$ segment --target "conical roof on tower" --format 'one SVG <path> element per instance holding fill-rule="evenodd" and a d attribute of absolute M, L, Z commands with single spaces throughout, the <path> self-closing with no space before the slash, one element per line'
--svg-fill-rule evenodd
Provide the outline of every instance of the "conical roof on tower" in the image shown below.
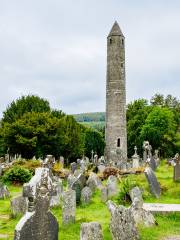
<path fill-rule="evenodd" d="M 118 23 L 117 22 L 116 20 L 115 22 L 108 36 L 108 37 L 113 36 L 123 36 L 124 38 L 124 36 L 120 28 Z"/>

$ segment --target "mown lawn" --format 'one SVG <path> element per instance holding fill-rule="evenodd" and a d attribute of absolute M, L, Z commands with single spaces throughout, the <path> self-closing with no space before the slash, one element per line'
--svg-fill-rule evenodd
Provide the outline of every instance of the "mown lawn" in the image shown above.
<path fill-rule="evenodd" d="M 85 207 L 83 206 L 78 206 L 76 213 L 76 223 L 66 226 L 62 226 L 62 220 L 61 209 L 60 207 L 52 209 L 59 222 L 60 229 L 59 234 L 59 240 L 74 240 L 79 239 L 80 231 L 80 226 L 82 222 L 97 221 L 101 223 L 103 229 L 104 239 L 108 240 L 112 239 L 109 229 L 110 215 L 105 204 L 100 201 L 100 193 L 98 190 L 94 195 L 91 204 Z M 148 184 L 146 180 L 144 174 L 130 176 L 131 179 L 136 181 L 140 187 L 144 187 L 144 192 L 143 196 L 145 202 L 175 203 L 180 203 L 180 183 L 173 183 L 173 171 L 172 167 L 168 166 L 163 162 L 156 173 L 157 176 L 162 188 L 162 194 L 160 198 L 158 199 L 153 198 L 149 192 Z M 139 226 L 139 230 L 141 238 L 141 240 L 158 240 L 162 239 L 166 236 L 173 235 L 180 235 L 180 214 L 171 214 L 169 215 L 163 215 L 165 216 L 157 215 L 155 217 L 158 225 L 150 228 Z M 4 239 L 13 239 L 13 235 L 14 229 L 16 225 L 20 218 L 20 215 L 15 219 L 9 218 L 10 212 L 10 203 L 8 199 L 4 200 L 0 200 L 0 234 L 8 234 L 9 237 Z M 9 186 L 10 191 L 12 196 L 18 195 L 21 191 L 22 187 Z"/>

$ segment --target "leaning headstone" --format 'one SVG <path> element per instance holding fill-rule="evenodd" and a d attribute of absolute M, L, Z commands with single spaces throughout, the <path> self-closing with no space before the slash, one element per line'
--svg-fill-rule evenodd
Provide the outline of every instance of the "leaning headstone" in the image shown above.
<path fill-rule="evenodd" d="M 67 191 L 63 193 L 62 198 L 62 223 L 65 224 L 74 223 L 75 221 L 76 204 L 76 195 L 75 191 L 70 189 L 70 190 Z"/>
<path fill-rule="evenodd" d="M 180 179 L 180 155 L 178 154 L 176 154 L 174 160 L 174 181 L 176 181 Z"/>
<path fill-rule="evenodd" d="M 12 216 L 15 216 L 19 214 L 25 214 L 28 209 L 28 199 L 22 196 L 16 196 L 18 197 L 13 197 L 10 203 L 11 210 Z"/>
<path fill-rule="evenodd" d="M 144 172 L 147 180 L 149 184 L 151 193 L 157 198 L 159 198 L 161 193 L 161 190 L 159 182 L 157 180 L 156 176 L 153 171 L 150 167 L 146 167 Z"/>
<path fill-rule="evenodd" d="M 117 186 L 117 178 L 114 176 L 112 175 L 108 177 L 107 183 L 108 197 L 109 198 L 117 194 L 118 189 Z"/>
<path fill-rule="evenodd" d="M 100 224 L 97 222 L 91 222 L 89 223 L 82 223 L 81 225 L 80 236 L 80 240 L 103 240 L 102 228 Z"/>
<path fill-rule="evenodd" d="M 126 208 L 123 206 L 116 206 L 112 201 L 108 201 L 107 206 L 108 204 L 108 208 L 111 214 L 110 229 L 112 235 L 112 239 L 115 240 L 137 240 L 139 239 L 139 235 L 136 227 L 134 219 L 131 213 L 130 209 Z"/>
<path fill-rule="evenodd" d="M 54 189 L 52 181 L 50 177 L 49 168 L 37 168 L 33 177 L 28 184 L 24 184 L 23 189 L 23 196 L 28 198 L 29 202 L 28 203 L 28 210 L 24 216 L 21 219 L 16 226 L 15 231 L 14 240 L 58 240 L 58 223 L 55 217 L 49 210 L 50 196 L 54 194 Z"/>
<path fill-rule="evenodd" d="M 90 203 L 92 196 L 92 192 L 90 188 L 86 186 L 86 187 L 83 188 L 81 194 L 81 200 L 82 204 L 84 204 L 85 205 Z"/>
<path fill-rule="evenodd" d="M 0 199 L 10 198 L 8 197 L 10 197 L 10 193 L 6 185 L 4 185 L 1 181 L 0 184 Z"/>

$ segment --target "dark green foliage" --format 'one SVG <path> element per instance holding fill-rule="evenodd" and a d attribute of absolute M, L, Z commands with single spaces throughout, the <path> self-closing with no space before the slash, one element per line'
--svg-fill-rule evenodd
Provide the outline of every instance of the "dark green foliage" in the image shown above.
<path fill-rule="evenodd" d="M 122 178 L 120 186 L 120 190 L 118 194 L 117 200 L 119 204 L 123 204 L 130 203 L 131 201 L 130 195 L 129 193 L 131 189 L 139 185 L 138 184 L 138 183 L 130 178 L 128 177 L 123 179 Z"/>
<path fill-rule="evenodd" d="M 164 107 L 164 108 L 156 106 L 153 109 L 149 114 L 142 128 L 140 136 L 142 140 L 144 140 L 148 139 L 154 149 L 160 149 L 163 156 L 173 155 L 174 145 L 174 143 L 173 145 L 175 135 L 176 125 L 173 112 L 169 109 Z"/>
<path fill-rule="evenodd" d="M 5 122 L 12 123 L 23 116 L 25 113 L 36 112 L 36 113 L 49 112 L 50 110 L 49 102 L 46 100 L 37 96 L 33 95 L 26 95 L 28 96 L 23 96 L 20 98 L 14 101 L 7 107 L 6 111 L 4 111 L 2 120 L 3 124 Z"/>
<path fill-rule="evenodd" d="M 102 134 L 96 130 L 95 130 L 91 128 L 86 128 L 84 134 L 84 146 L 85 150 L 84 154 L 90 158 L 91 158 L 91 152 L 93 149 L 94 153 L 98 154 L 99 157 L 103 155 L 104 154 L 104 150 L 105 144 Z"/>
<path fill-rule="evenodd" d="M 19 183 L 24 183 L 28 182 L 31 178 L 32 176 L 31 172 L 27 169 L 20 167 L 16 166 L 12 168 L 6 172 L 5 173 L 2 178 L 4 182 Z"/>
<path fill-rule="evenodd" d="M 147 100 L 143 99 L 138 99 L 140 100 L 136 100 L 132 103 L 128 104 L 127 113 L 127 126 L 128 150 L 128 156 L 131 157 L 134 153 L 134 146 L 137 146 L 139 153 L 138 151 L 139 154 L 143 152 L 141 152 L 142 146 L 142 140 L 140 137 L 140 133 L 142 128 L 149 113 L 151 109 L 148 105 L 148 104 Z"/>

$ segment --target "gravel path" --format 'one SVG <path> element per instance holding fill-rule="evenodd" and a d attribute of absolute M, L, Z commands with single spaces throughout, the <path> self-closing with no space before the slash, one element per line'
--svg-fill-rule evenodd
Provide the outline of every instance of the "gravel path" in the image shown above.
<path fill-rule="evenodd" d="M 170 236 L 164 239 L 165 240 L 180 240 L 180 236 Z"/>

